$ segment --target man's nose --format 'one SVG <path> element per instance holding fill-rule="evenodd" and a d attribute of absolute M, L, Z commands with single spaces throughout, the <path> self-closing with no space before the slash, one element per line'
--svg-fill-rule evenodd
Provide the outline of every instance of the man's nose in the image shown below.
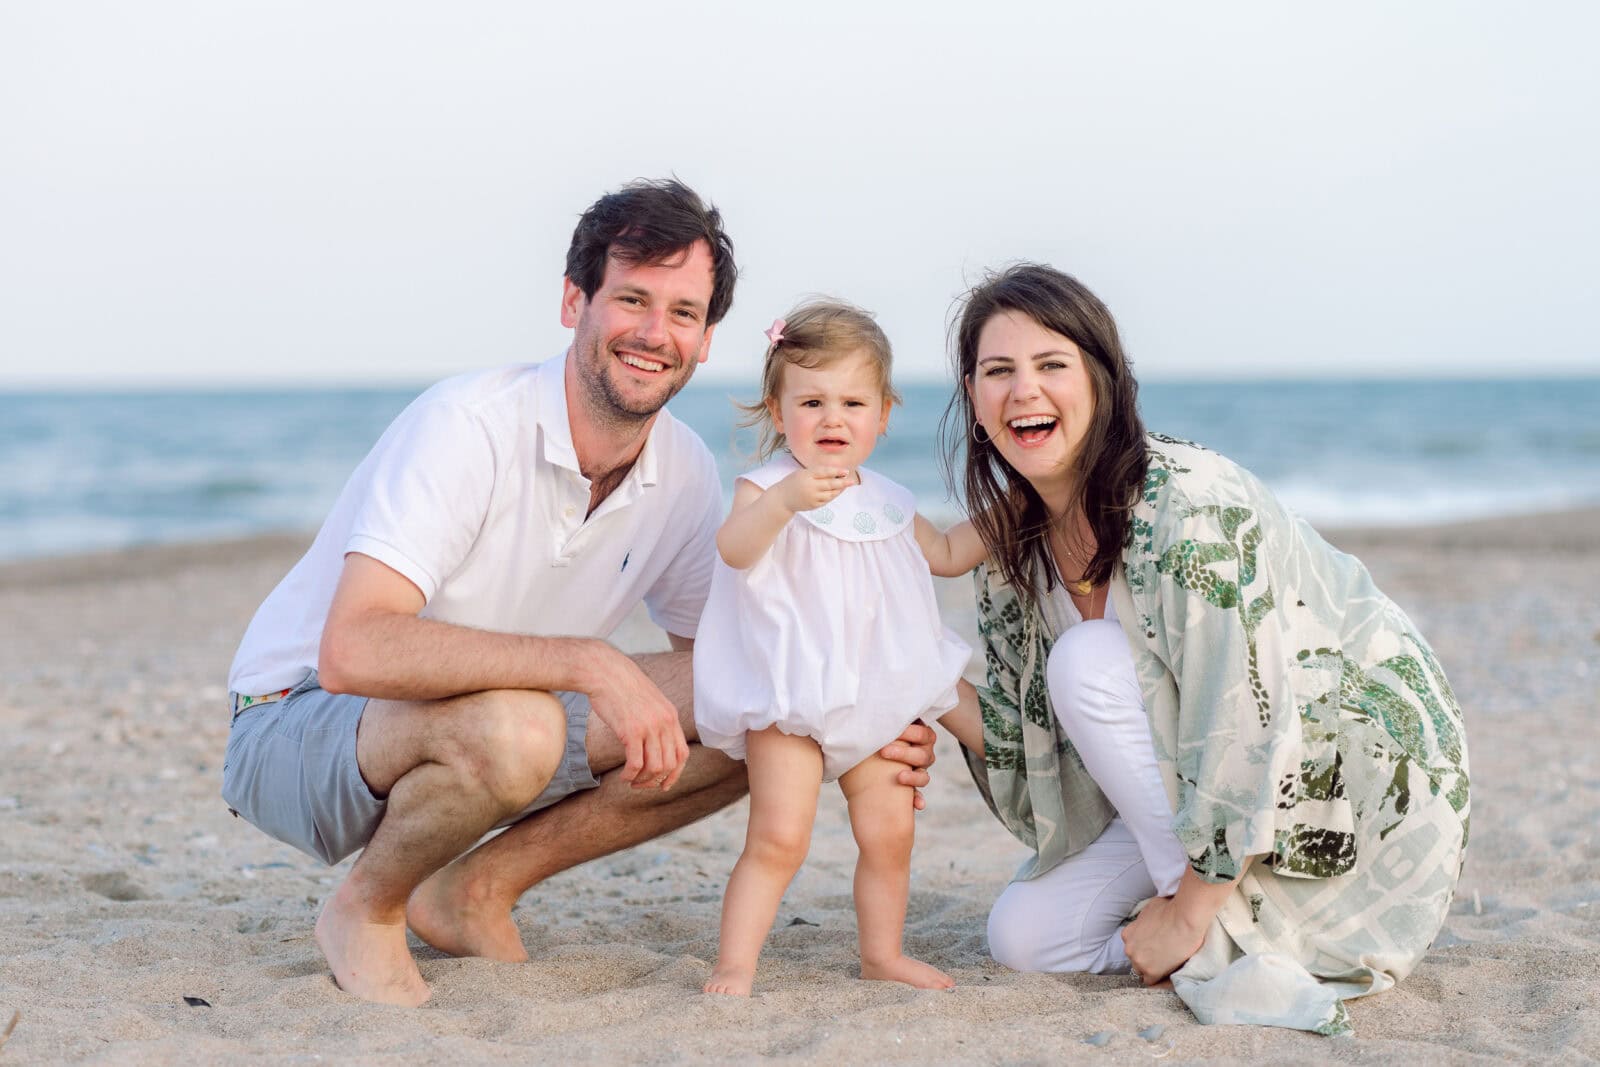
<path fill-rule="evenodd" d="M 666 344 L 668 339 L 667 324 L 667 314 L 665 309 L 651 309 L 642 314 L 638 331 L 642 340 L 654 348 L 658 348 Z"/>

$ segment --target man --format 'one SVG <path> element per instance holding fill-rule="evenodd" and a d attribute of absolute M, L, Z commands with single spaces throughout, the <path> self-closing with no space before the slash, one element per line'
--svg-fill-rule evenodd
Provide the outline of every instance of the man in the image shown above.
<path fill-rule="evenodd" d="M 714 330 L 730 305 L 737 269 L 718 212 L 677 181 L 637 182 L 602 198 L 582 216 L 568 251 L 560 320 L 575 333 L 567 354 L 541 365 L 508 367 L 454 378 L 431 388 L 400 415 L 351 477 L 309 551 L 266 600 L 250 624 L 230 672 L 234 716 L 222 791 L 230 807 L 272 835 L 330 863 L 365 849 L 318 919 L 315 935 L 341 987 L 367 1000 L 416 1006 L 430 993 L 406 946 L 406 927 L 444 953 L 526 960 L 511 909 L 524 891 L 551 874 L 685 825 L 743 795 L 743 766 L 692 743 L 690 649 L 709 581 L 722 502 L 715 465 L 702 441 L 661 409 L 706 358 Z M 603 640 L 641 599 L 671 639 L 672 652 L 630 658 Z M 915 725 L 884 753 L 907 764 L 903 782 L 925 785 L 933 734 Z M 496 826 L 507 831 L 473 848 Z"/>

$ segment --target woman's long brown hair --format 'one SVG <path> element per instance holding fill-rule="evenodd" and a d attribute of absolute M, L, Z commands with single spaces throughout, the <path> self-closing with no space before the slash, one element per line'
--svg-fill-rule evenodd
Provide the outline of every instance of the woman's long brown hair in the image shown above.
<path fill-rule="evenodd" d="M 976 416 L 967 387 L 975 372 L 979 336 L 991 317 L 1008 311 L 1024 314 L 1042 327 L 1070 339 L 1084 354 L 1094 393 L 1094 414 L 1075 458 L 1074 485 L 1068 515 L 1081 508 L 1095 537 L 1096 550 L 1082 576 L 1097 584 L 1109 581 L 1129 534 L 1131 511 L 1141 492 L 1148 462 L 1145 432 L 1137 407 L 1137 386 L 1112 317 L 1106 306 L 1076 279 L 1044 264 L 1022 263 L 987 275 L 958 302 L 959 315 L 952 325 L 952 357 L 958 385 L 940 424 L 946 480 L 954 488 L 957 457 L 965 457 L 962 482 L 968 513 L 1006 581 L 1027 598 L 1049 590 L 1056 580 L 1049 547 L 1050 516 L 1039 494 L 1007 462 L 990 440 L 975 437 Z"/>

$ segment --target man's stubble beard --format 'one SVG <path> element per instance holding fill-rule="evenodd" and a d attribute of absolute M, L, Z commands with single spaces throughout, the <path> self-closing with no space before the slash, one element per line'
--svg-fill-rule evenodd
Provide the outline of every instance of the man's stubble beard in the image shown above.
<path fill-rule="evenodd" d="M 692 370 L 671 382 L 664 395 L 657 402 L 652 398 L 632 401 L 619 390 L 610 373 L 610 362 L 617 357 L 607 348 L 602 350 L 598 340 L 588 342 L 587 352 L 580 350 L 577 369 L 587 406 L 596 419 L 620 430 L 633 429 L 653 418 L 686 385 Z M 660 351 L 635 344 L 630 346 L 648 354 L 653 354 Z"/>

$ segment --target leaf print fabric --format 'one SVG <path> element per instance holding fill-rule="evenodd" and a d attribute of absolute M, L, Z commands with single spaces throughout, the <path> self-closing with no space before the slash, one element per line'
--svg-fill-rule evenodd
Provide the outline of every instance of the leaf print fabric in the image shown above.
<path fill-rule="evenodd" d="M 1336 999 L 1386 989 L 1416 966 L 1443 921 L 1464 854 L 1470 812 L 1467 755 L 1461 712 L 1434 655 L 1403 613 L 1378 590 L 1359 561 L 1332 548 L 1245 470 L 1200 446 L 1152 434 L 1150 464 L 1111 593 L 1130 644 L 1174 818 L 1173 826 L 1199 876 L 1218 883 L 1235 879 L 1247 857 L 1256 857 L 1217 921 L 1225 948 L 1211 945 L 1175 977 L 1175 987 L 1192 1006 L 1221 1020 L 1231 1009 L 1215 1004 L 1216 978 L 1243 956 L 1272 956 L 1323 980 L 1318 996 L 1293 998 L 1294 1013 L 1276 1024 L 1336 1033 L 1348 1026 Z M 981 568 L 977 576 L 980 623 L 991 670 L 980 696 L 988 753 L 968 761 L 993 811 L 1038 855 L 1018 876 L 1041 874 L 1094 838 L 1104 824 L 1103 798 L 1084 797 L 1082 768 L 1048 712 L 1041 671 L 1054 635 L 1039 607 Z"/>

